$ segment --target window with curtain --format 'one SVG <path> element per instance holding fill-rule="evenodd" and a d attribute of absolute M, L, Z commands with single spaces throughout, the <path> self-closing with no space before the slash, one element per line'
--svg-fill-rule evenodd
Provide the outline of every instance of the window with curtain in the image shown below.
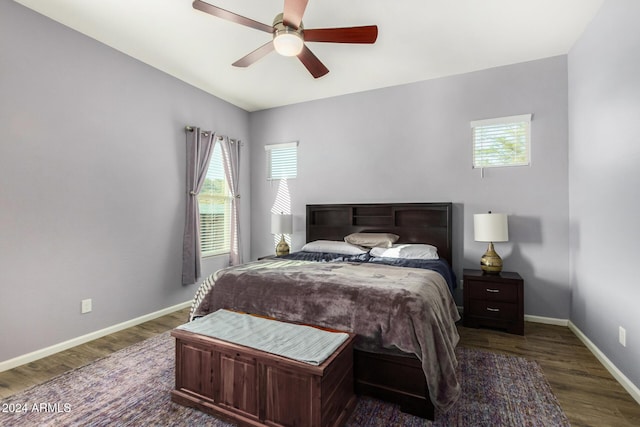
<path fill-rule="evenodd" d="M 230 233 L 232 196 L 225 177 L 221 144 L 216 143 L 211 158 L 204 184 L 198 197 L 200 216 L 200 222 L 201 252 L 203 257 L 222 254 L 230 252 Z"/>
<path fill-rule="evenodd" d="M 472 121 L 471 123 L 473 138 L 473 168 L 479 168 L 514 166 L 525 166 L 530 164 L 530 132 L 531 114 L 512 116 L 492 119 Z"/>
<path fill-rule="evenodd" d="M 298 142 L 292 142 L 288 143 L 272 144 L 264 146 L 267 154 L 267 179 L 270 180 L 297 178 L 297 152 Z"/>

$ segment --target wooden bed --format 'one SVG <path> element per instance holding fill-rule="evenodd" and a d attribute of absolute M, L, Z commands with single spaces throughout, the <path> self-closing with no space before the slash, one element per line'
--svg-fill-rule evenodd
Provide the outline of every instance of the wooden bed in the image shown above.
<path fill-rule="evenodd" d="M 439 256 L 452 264 L 452 203 L 388 203 L 383 204 L 314 204 L 306 206 L 306 241 L 325 240 L 343 240 L 345 236 L 357 232 L 389 232 L 400 236 L 398 243 L 427 243 L 437 247 Z M 400 405 L 402 411 L 433 420 L 434 416 L 434 406 L 430 400 L 427 385 L 420 361 L 415 355 L 395 356 L 360 351 L 356 350 L 354 356 L 354 369 L 356 393 L 374 397 Z"/>

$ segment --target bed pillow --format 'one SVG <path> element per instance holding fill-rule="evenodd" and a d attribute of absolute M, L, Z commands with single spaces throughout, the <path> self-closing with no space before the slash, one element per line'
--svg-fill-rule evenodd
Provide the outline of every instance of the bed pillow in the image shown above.
<path fill-rule="evenodd" d="M 310 252 L 320 252 L 350 255 L 358 255 L 367 253 L 369 251 L 361 247 L 342 241 L 317 240 L 317 241 L 310 242 L 304 245 L 301 251 Z"/>
<path fill-rule="evenodd" d="M 278 258 L 293 260 L 321 262 L 367 262 L 370 258 L 368 252 L 361 254 L 353 255 L 322 252 L 296 251 L 286 255 L 281 256 Z M 418 260 L 407 260 L 415 263 Z"/>
<path fill-rule="evenodd" d="M 344 241 L 356 245 L 372 248 L 376 247 L 389 248 L 399 239 L 399 236 L 391 233 L 382 233 L 365 232 L 361 233 L 353 233 L 345 237 Z"/>
<path fill-rule="evenodd" d="M 428 260 L 433 259 L 439 259 L 437 248 L 431 245 L 423 244 L 397 244 L 399 245 L 394 245 L 390 248 L 372 248 L 369 255 L 376 257 L 398 258 L 409 259 L 424 259 Z"/>

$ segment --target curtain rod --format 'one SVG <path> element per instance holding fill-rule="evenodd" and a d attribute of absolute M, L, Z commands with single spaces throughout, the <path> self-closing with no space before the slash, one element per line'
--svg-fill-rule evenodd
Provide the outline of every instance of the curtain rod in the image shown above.
<path fill-rule="evenodd" d="M 185 131 L 192 132 L 196 129 L 195 128 L 191 126 L 187 125 L 186 127 L 185 125 Z M 211 131 L 202 131 L 200 132 L 206 136 L 208 136 L 209 133 L 211 133 Z M 223 136 L 218 136 L 217 138 L 218 140 L 222 140 L 223 138 Z"/>
<path fill-rule="evenodd" d="M 185 127 L 185 131 L 192 132 L 196 129 L 195 128 L 191 126 L 187 125 Z M 218 136 L 217 139 L 219 140 L 221 140 L 225 137 L 223 136 Z M 201 131 L 202 133 L 207 134 L 211 131 Z M 239 141 L 241 146 L 243 146 L 245 144 L 240 141 Z M 230 138 L 231 141 L 236 141 L 238 140 L 232 139 Z"/>

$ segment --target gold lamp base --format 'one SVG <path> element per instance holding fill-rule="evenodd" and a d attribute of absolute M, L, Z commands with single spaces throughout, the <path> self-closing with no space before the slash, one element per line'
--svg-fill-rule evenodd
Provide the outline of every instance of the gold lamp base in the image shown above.
<path fill-rule="evenodd" d="M 290 248 L 285 239 L 284 234 L 282 234 L 281 239 L 278 243 L 276 247 L 276 256 L 280 256 L 289 254 L 290 250 Z"/>
<path fill-rule="evenodd" d="M 487 274 L 499 274 L 502 270 L 503 266 L 503 262 L 500 256 L 495 252 L 494 247 L 492 242 L 490 242 L 487 250 L 480 260 L 481 268 L 482 271 Z"/>

